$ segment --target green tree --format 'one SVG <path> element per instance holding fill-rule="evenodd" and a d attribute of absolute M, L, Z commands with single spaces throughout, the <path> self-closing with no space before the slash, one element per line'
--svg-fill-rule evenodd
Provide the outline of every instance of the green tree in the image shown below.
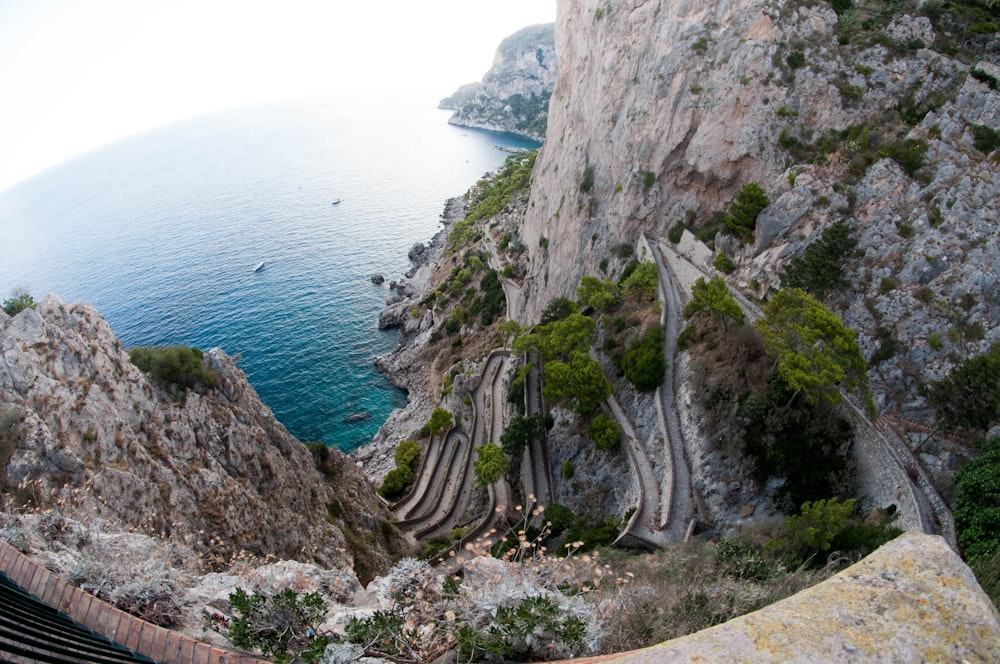
<path fill-rule="evenodd" d="M 550 323 L 567 318 L 571 314 L 578 312 L 578 307 L 575 302 L 567 298 L 559 297 L 550 301 L 543 311 L 540 318 L 540 324 L 544 325 Z"/>
<path fill-rule="evenodd" d="M 928 401 L 934 409 L 939 426 L 946 431 L 965 430 L 983 433 L 1000 420 L 1000 342 L 995 342 L 986 353 L 967 359 L 943 379 L 932 383 L 927 390 Z"/>
<path fill-rule="evenodd" d="M 481 486 L 486 486 L 502 478 L 506 472 L 507 464 L 507 458 L 500 446 L 490 443 L 478 446 L 477 451 L 477 458 L 474 462 L 474 470 L 477 483 Z"/>
<path fill-rule="evenodd" d="M 761 335 L 768 353 L 777 357 L 777 370 L 779 375 L 796 394 L 802 392 L 812 404 L 822 399 L 830 403 L 839 403 L 843 398 L 839 388 L 859 390 L 870 404 L 866 372 L 866 364 L 856 340 L 857 332 L 843 325 L 840 319 L 804 290 L 792 288 L 782 290 L 775 294 L 764 307 L 765 317 L 756 322 L 756 328 Z"/>
<path fill-rule="evenodd" d="M 970 461 L 956 476 L 956 490 L 954 506 L 954 513 L 959 544 L 966 559 L 995 554 L 1000 548 L 1000 438 L 993 438 L 982 443 L 980 456 Z"/>
<path fill-rule="evenodd" d="M 725 281 L 721 277 L 717 276 L 708 281 L 701 276 L 693 286 L 691 299 L 684 308 L 683 313 L 684 318 L 690 318 L 698 314 L 706 314 L 723 323 L 723 331 L 727 331 L 727 320 L 732 320 L 741 325 L 745 320 L 744 314 L 738 303 L 732 296 Z"/>
<path fill-rule="evenodd" d="M 573 351 L 587 351 L 593 343 L 593 338 L 596 331 L 596 324 L 593 319 L 578 313 L 572 313 L 564 319 L 538 326 L 532 334 L 522 335 L 513 345 L 514 351 L 521 352 L 535 350 L 540 353 L 544 361 L 560 358 L 568 358 Z"/>
<path fill-rule="evenodd" d="M 821 237 L 808 246 L 802 256 L 793 257 L 782 274 L 781 281 L 783 287 L 804 289 L 819 299 L 824 299 L 831 290 L 838 290 L 847 286 L 845 275 L 844 262 L 857 245 L 857 240 L 853 237 L 850 225 L 844 220 L 839 220 L 823 231 Z"/>
<path fill-rule="evenodd" d="M 658 281 L 658 273 L 656 264 L 651 262 L 639 262 L 629 275 L 622 280 L 621 289 L 626 296 L 644 298 L 642 299 L 651 300 L 655 298 Z"/>
<path fill-rule="evenodd" d="M 788 517 L 785 522 L 786 533 L 795 545 L 815 551 L 829 551 L 834 539 L 847 525 L 856 501 L 852 498 L 842 502 L 835 498 L 802 503 L 799 515 Z"/>
<path fill-rule="evenodd" d="M 621 369 L 626 377 L 639 391 L 652 392 L 664 381 L 667 364 L 664 353 L 665 335 L 663 327 L 659 325 L 653 325 L 646 332 L 641 339 L 632 344 L 623 354 L 621 362 Z"/>
<path fill-rule="evenodd" d="M 404 466 L 398 466 L 386 474 L 378 491 L 387 500 L 391 501 L 402 497 L 413 482 L 415 478 L 413 467 L 406 465 Z"/>
<path fill-rule="evenodd" d="M 452 428 L 453 424 L 452 414 L 444 408 L 436 407 L 430 417 L 427 425 L 431 433 L 438 436 L 442 435 Z"/>
<path fill-rule="evenodd" d="M 733 233 L 739 236 L 745 241 L 752 241 L 756 225 L 757 218 L 762 210 L 769 205 L 770 201 L 762 187 L 757 182 L 749 182 L 742 187 L 731 206 L 729 212 L 725 218 L 725 225 Z"/>
<path fill-rule="evenodd" d="M 557 360 L 550 361 L 544 365 L 545 383 L 543 395 L 549 402 L 566 404 L 570 409 L 579 414 L 586 414 L 592 412 L 611 394 L 613 387 L 607 379 L 599 362 L 590 358 L 585 351 L 572 351 L 568 364 Z"/>
<path fill-rule="evenodd" d="M 35 308 L 36 303 L 31 295 L 25 292 L 15 291 L 9 299 L 5 300 L 2 304 L 2 308 L 5 313 L 10 316 L 14 316 L 26 309 L 31 308 Z"/>
<path fill-rule="evenodd" d="M 394 457 L 397 468 L 405 466 L 410 467 L 415 472 L 419 463 L 420 449 L 419 444 L 412 440 L 405 440 L 400 442 L 395 451 Z"/>
<path fill-rule="evenodd" d="M 604 414 L 597 414 L 587 429 L 587 436 L 595 445 L 598 450 L 607 451 L 617 450 L 619 448 L 622 432 L 614 419 Z"/>
<path fill-rule="evenodd" d="M 500 437 L 502 448 L 509 458 L 515 458 L 533 440 L 540 438 L 544 432 L 544 424 L 540 414 L 535 414 L 530 416 L 518 415 L 512 419 Z"/>
<path fill-rule="evenodd" d="M 583 306 L 590 307 L 605 313 L 614 309 L 620 303 L 620 295 L 618 287 L 614 282 L 601 280 L 593 276 L 586 275 L 581 278 L 581 283 L 577 290 L 577 296 L 579 301 Z"/>

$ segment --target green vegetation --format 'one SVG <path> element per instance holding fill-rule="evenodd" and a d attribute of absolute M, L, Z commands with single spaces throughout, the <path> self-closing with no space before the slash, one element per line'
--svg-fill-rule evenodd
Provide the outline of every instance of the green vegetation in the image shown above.
<path fill-rule="evenodd" d="M 620 302 L 620 294 L 618 286 L 614 282 L 601 280 L 589 275 L 584 275 L 577 290 L 578 302 L 585 307 L 591 307 L 603 313 L 611 312 Z"/>
<path fill-rule="evenodd" d="M 852 498 L 842 502 L 834 499 L 802 503 L 800 514 L 788 517 L 785 522 L 785 528 L 794 546 L 825 552 L 830 550 L 834 537 L 846 527 L 856 501 Z"/>
<path fill-rule="evenodd" d="M 14 292 L 11 297 L 3 301 L 2 308 L 5 313 L 10 316 L 14 316 L 26 309 L 31 308 L 35 308 L 37 304 L 32 296 L 25 292 Z"/>
<path fill-rule="evenodd" d="M 449 234 L 447 243 L 450 250 L 454 251 L 466 245 L 472 238 L 474 222 L 490 217 L 500 212 L 510 202 L 513 195 L 527 186 L 537 157 L 537 150 L 511 155 L 507 158 L 503 167 L 494 176 L 479 181 L 465 218 L 454 224 Z"/>
<path fill-rule="evenodd" d="M 594 168 L 591 164 L 585 167 L 579 188 L 582 193 L 589 193 L 593 188 L 595 179 L 594 178 Z"/>
<path fill-rule="evenodd" d="M 477 451 L 477 458 L 474 462 L 474 469 L 477 485 L 485 487 L 502 478 L 506 472 L 507 464 L 507 458 L 502 448 L 494 444 L 488 443 L 478 446 Z"/>
<path fill-rule="evenodd" d="M 436 406 L 429 419 L 427 425 L 431 434 L 439 436 L 443 435 L 454 426 L 452 414 L 445 409 Z"/>
<path fill-rule="evenodd" d="M 398 445 L 394 456 L 396 467 L 387 473 L 378 491 L 387 500 L 391 501 L 399 499 L 405 494 L 413 482 L 419 463 L 420 449 L 418 444 L 411 440 L 404 440 Z"/>
<path fill-rule="evenodd" d="M 651 392 L 664 382 L 667 365 L 664 353 L 665 335 L 663 327 L 659 325 L 652 325 L 639 340 L 630 345 L 622 357 L 621 368 L 625 376 L 640 392 Z"/>
<path fill-rule="evenodd" d="M 634 261 L 627 267 L 620 284 L 620 289 L 626 296 L 648 301 L 655 299 L 659 276 L 655 263 Z"/>
<path fill-rule="evenodd" d="M 1000 421 L 1000 342 L 995 342 L 986 353 L 967 359 L 959 365 L 946 377 L 930 384 L 926 392 L 928 401 L 934 409 L 938 424 L 944 431 L 967 431 L 981 434 Z"/>
<path fill-rule="evenodd" d="M 322 655 L 331 637 L 318 635 L 318 628 L 325 618 L 327 610 L 326 603 L 318 592 L 298 594 L 289 587 L 271 596 L 255 590 L 252 595 L 238 587 L 228 598 L 235 614 L 229 625 L 227 636 L 238 649 L 258 650 L 278 664 L 295 661 L 316 662 Z"/>
<path fill-rule="evenodd" d="M 720 277 L 714 277 L 708 282 L 701 276 L 692 287 L 692 297 L 685 307 L 683 313 L 684 318 L 689 318 L 701 314 L 705 314 L 722 323 L 724 331 L 728 329 L 727 321 L 733 321 L 739 325 L 743 324 L 745 320 L 744 314 L 738 303 L 732 296 L 725 281 Z"/>
<path fill-rule="evenodd" d="M 985 154 L 988 154 L 1000 147 L 1000 133 L 990 127 L 983 125 L 973 125 L 971 129 L 974 139 L 974 144 L 976 148 Z"/>
<path fill-rule="evenodd" d="M 509 458 L 514 459 L 534 440 L 538 439 L 545 433 L 544 425 L 541 415 L 536 413 L 530 416 L 516 415 L 510 422 L 501 435 L 500 440 L 503 450 Z"/>
<path fill-rule="evenodd" d="M 765 317 L 757 322 L 756 326 L 769 353 L 777 357 L 777 373 L 792 390 L 804 393 L 807 399 L 814 404 L 821 399 L 833 404 L 843 401 L 840 389 L 859 390 L 868 398 L 866 364 L 856 340 L 857 333 L 852 329 L 845 327 L 840 319 L 804 290 L 792 288 L 778 291 L 764 307 Z"/>
<path fill-rule="evenodd" d="M 550 301 L 543 311 L 540 318 L 540 324 L 543 325 L 565 319 L 571 314 L 578 312 L 578 307 L 575 302 L 567 298 L 560 297 Z"/>
<path fill-rule="evenodd" d="M 643 184 L 644 191 L 650 189 L 656 181 L 656 174 L 651 171 L 646 171 L 644 175 Z"/>
<path fill-rule="evenodd" d="M 762 187 L 757 182 L 749 182 L 742 187 L 731 206 L 729 212 L 725 218 L 725 225 L 728 230 L 745 241 L 752 241 L 757 219 L 761 211 L 769 205 L 770 201 Z"/>
<path fill-rule="evenodd" d="M 852 229 L 846 220 L 839 220 L 823 231 L 821 238 L 811 243 L 802 255 L 792 258 L 783 272 L 781 279 L 782 287 L 803 289 L 822 301 L 830 291 L 844 288 L 848 285 L 845 276 L 844 263 L 857 245 L 857 241 L 852 235 Z"/>
<path fill-rule="evenodd" d="M 151 375 L 163 389 L 169 390 L 176 386 L 182 392 L 187 389 L 211 388 L 216 386 L 219 378 L 214 371 L 204 366 L 202 361 L 203 353 L 198 348 L 182 346 L 165 346 L 155 347 L 145 346 L 129 349 L 129 357 L 133 364 L 143 371 Z"/>
<path fill-rule="evenodd" d="M 593 319 L 578 313 L 571 313 L 565 318 L 537 326 L 533 332 L 521 336 L 514 342 L 513 347 L 516 352 L 526 352 L 532 350 L 538 351 L 544 362 L 559 358 L 568 359 L 572 352 L 581 352 L 585 354 L 592 344 L 597 325 Z"/>
<path fill-rule="evenodd" d="M 590 358 L 586 351 L 574 350 L 569 353 L 569 361 L 552 360 L 543 365 L 546 380 L 543 395 L 549 402 L 563 404 L 578 414 L 583 415 L 593 412 L 611 394 L 613 387 L 604 374 L 600 363 Z"/>
<path fill-rule="evenodd" d="M 725 253 L 719 252 L 713 260 L 712 264 L 714 268 L 725 274 L 730 274 L 735 271 L 736 265 Z"/>
<path fill-rule="evenodd" d="M 620 446 L 622 431 L 613 418 L 603 414 L 596 415 L 587 429 L 587 436 L 595 445 L 598 450 L 607 451 L 616 451 Z"/>
<path fill-rule="evenodd" d="M 982 443 L 979 457 L 969 462 L 956 476 L 956 491 L 954 505 L 954 513 L 959 544 L 966 559 L 995 555 L 1000 549 L 1000 438 L 992 438 Z"/>

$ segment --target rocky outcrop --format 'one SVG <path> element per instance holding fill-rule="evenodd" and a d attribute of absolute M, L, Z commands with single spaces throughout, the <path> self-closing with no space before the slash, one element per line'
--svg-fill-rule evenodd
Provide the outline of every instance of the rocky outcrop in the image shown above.
<path fill-rule="evenodd" d="M 860 562 L 828 580 L 780 602 L 712 628 L 639 651 L 576 661 L 638 663 L 672 661 L 779 662 L 996 661 L 1000 656 L 1000 615 L 975 581 L 972 572 L 940 538 L 912 533 L 897 538 Z"/>
<path fill-rule="evenodd" d="M 133 364 L 108 325 L 90 304 L 66 304 L 49 294 L 36 307 L 0 321 L 0 409 L 20 415 L 15 425 L 4 430 L 9 459 L 5 465 L 7 487 L 18 499 L 41 510 L 55 508 L 86 523 L 101 518 L 133 530 L 177 539 L 220 562 L 240 552 L 312 561 L 338 569 L 359 561 L 367 571 L 384 566 L 388 559 L 387 544 L 378 523 L 388 517 L 370 484 L 350 460 L 332 448 L 320 472 L 309 451 L 278 423 L 232 360 L 217 348 L 204 354 L 204 364 L 218 375 L 218 386 L 201 392 L 189 391 L 182 399 L 159 388 Z"/>
<path fill-rule="evenodd" d="M 554 39 L 554 24 L 530 26 L 505 39 L 498 48 L 491 68 L 477 87 L 463 86 L 455 94 L 441 102 L 440 108 L 455 108 L 456 112 L 448 122 L 455 125 L 515 133 L 541 142 L 546 133 L 547 109 L 557 75 Z"/>
<path fill-rule="evenodd" d="M 726 251 L 739 267 L 730 282 L 760 296 L 778 285 L 782 266 L 831 223 L 844 217 L 856 230 L 861 254 L 848 262 L 850 289 L 830 303 L 847 324 L 859 330 L 863 350 L 869 359 L 890 339 L 897 355 L 881 352 L 872 380 L 878 407 L 912 416 L 927 415 L 917 394 L 920 383 L 943 376 L 958 360 L 981 351 L 1000 337 L 998 266 L 1000 175 L 997 159 L 974 147 L 973 127 L 1000 128 L 1000 94 L 989 85 L 998 75 L 996 39 L 972 62 L 947 55 L 929 18 L 898 13 L 880 27 L 845 38 L 838 16 L 826 3 L 804 6 L 748 1 L 604 3 L 560 1 L 556 37 L 560 73 L 550 108 L 548 137 L 536 164 L 529 210 L 521 233 L 529 258 L 521 322 L 533 322 L 551 298 L 573 295 L 582 274 L 601 274 L 622 242 L 632 246 L 643 230 L 660 239 L 677 223 L 703 227 L 727 208 L 742 184 L 760 182 L 773 202 L 760 217 L 752 244 L 719 235 L 714 249 Z M 927 150 L 907 164 L 906 146 Z"/>

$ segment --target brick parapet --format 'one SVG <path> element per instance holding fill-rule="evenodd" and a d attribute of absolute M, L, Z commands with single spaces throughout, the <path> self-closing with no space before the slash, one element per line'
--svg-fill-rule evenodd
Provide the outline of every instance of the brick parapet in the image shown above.
<path fill-rule="evenodd" d="M 75 587 L 67 581 L 25 556 L 5 542 L 0 541 L 0 570 L 16 584 L 50 606 L 97 633 L 138 653 L 164 664 L 270 664 L 267 660 L 226 650 L 153 624 L 131 615 Z"/>

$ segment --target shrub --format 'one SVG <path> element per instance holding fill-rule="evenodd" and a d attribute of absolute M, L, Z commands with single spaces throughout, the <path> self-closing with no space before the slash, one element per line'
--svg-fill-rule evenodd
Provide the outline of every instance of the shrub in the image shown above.
<path fill-rule="evenodd" d="M 785 522 L 785 530 L 793 545 L 815 552 L 826 552 L 830 550 L 835 536 L 845 528 L 856 501 L 852 498 L 842 502 L 832 498 L 828 500 L 818 500 L 814 502 L 806 502 L 801 505 L 800 514 L 788 517 Z"/>
<path fill-rule="evenodd" d="M 505 454 L 512 459 L 521 453 L 525 447 L 529 445 L 531 441 L 540 438 L 544 433 L 544 426 L 541 415 L 536 413 L 530 416 L 518 415 L 513 418 L 500 436 L 500 441 Z"/>
<path fill-rule="evenodd" d="M 1000 420 L 1000 342 L 995 342 L 985 354 L 969 358 L 957 367 L 946 377 L 930 384 L 926 391 L 928 401 L 934 409 L 938 424 L 946 431 L 962 431 L 985 432 Z"/>
<path fill-rule="evenodd" d="M 203 365 L 202 361 L 203 353 L 198 348 L 181 346 L 167 346 L 155 347 L 146 346 L 132 348 L 128 354 L 133 364 L 143 371 L 150 374 L 161 387 L 168 390 L 175 385 L 183 389 L 212 388 L 218 383 L 218 375 Z"/>
<path fill-rule="evenodd" d="M 839 220 L 823 231 L 821 237 L 808 246 L 802 256 L 792 258 L 783 272 L 781 279 L 782 288 L 802 288 L 819 299 L 823 299 L 832 290 L 838 290 L 847 286 L 844 265 L 845 261 L 857 245 L 857 241 L 852 235 L 852 229 L 845 220 Z"/>
<path fill-rule="evenodd" d="M 620 302 L 620 295 L 618 287 L 614 282 L 601 280 L 589 275 L 584 275 L 577 290 L 578 301 L 585 307 L 591 307 L 602 312 L 608 312 L 614 309 Z"/>
<path fill-rule="evenodd" d="M 415 471 L 419 463 L 420 449 L 419 445 L 414 440 L 403 440 L 397 447 L 395 451 L 394 457 L 397 467 L 401 467 L 406 466 Z"/>
<path fill-rule="evenodd" d="M 726 274 L 731 274 L 736 268 L 735 264 L 726 254 L 719 252 L 713 260 L 713 267 Z"/>
<path fill-rule="evenodd" d="M 587 437 L 593 442 L 598 450 L 605 451 L 613 451 L 618 449 L 622 433 L 620 428 L 612 417 L 602 414 L 597 414 L 587 429 Z"/>
<path fill-rule="evenodd" d="M 388 472 L 385 477 L 381 486 L 378 491 L 385 499 L 391 501 L 396 500 L 402 497 L 415 479 L 413 469 L 409 466 L 400 466 Z"/>
<path fill-rule="evenodd" d="M 879 156 L 891 158 L 899 164 L 907 175 L 914 177 L 916 173 L 924 164 L 924 157 L 929 146 L 925 141 L 918 139 L 905 139 L 905 140 L 891 144 L 879 151 Z"/>
<path fill-rule="evenodd" d="M 568 298 L 560 297 L 551 300 L 542 312 L 540 319 L 540 324 L 544 325 L 549 323 L 567 318 L 570 314 L 577 313 L 578 309 L 577 304 Z"/>
<path fill-rule="evenodd" d="M 10 316 L 14 316 L 28 308 L 35 308 L 36 303 L 30 294 L 21 292 L 14 292 L 11 297 L 2 303 L 2 308 L 5 313 Z"/>
<path fill-rule="evenodd" d="M 594 183 L 594 167 L 589 165 L 584 170 L 579 187 L 580 191 L 584 193 L 589 193 L 593 189 Z"/>
<path fill-rule="evenodd" d="M 478 486 L 487 486 L 503 477 L 507 467 L 507 459 L 501 447 L 494 444 L 487 443 L 479 446 L 477 450 L 477 458 L 474 462 L 474 470 Z"/>
<path fill-rule="evenodd" d="M 431 434 L 441 436 L 453 427 L 453 419 L 451 413 L 444 408 L 436 407 L 432 413 L 428 421 L 427 426 Z"/>
<path fill-rule="evenodd" d="M 1000 146 L 1000 133 L 990 127 L 983 125 L 973 125 L 972 130 L 974 138 L 974 144 L 977 149 L 986 154 L 989 154 Z"/>
<path fill-rule="evenodd" d="M 679 243 L 682 238 L 685 227 L 683 223 L 678 221 L 668 230 L 668 239 L 671 243 L 675 244 Z"/>
<path fill-rule="evenodd" d="M 979 457 L 969 462 L 956 476 L 956 489 L 954 511 L 958 540 L 963 553 L 967 559 L 996 554 L 1000 547 L 1000 438 L 993 438 L 982 443 Z"/>
<path fill-rule="evenodd" d="M 725 224 L 728 230 L 746 241 L 752 240 L 756 225 L 756 221 L 761 211 L 769 205 L 770 201 L 762 187 L 757 182 L 751 182 L 744 185 L 738 193 L 725 218 Z"/>
<path fill-rule="evenodd" d="M 549 524 L 550 536 L 555 537 L 561 534 L 575 522 L 576 518 L 572 511 L 567 507 L 557 503 L 553 503 L 545 507 L 543 515 L 543 519 Z"/>
<path fill-rule="evenodd" d="M 656 264 L 651 262 L 638 262 L 628 275 L 622 280 L 621 287 L 622 291 L 627 295 L 640 297 L 647 300 L 652 300 L 655 296 L 658 283 L 658 272 Z"/>
<path fill-rule="evenodd" d="M 632 344 L 625 352 L 622 359 L 622 369 L 626 377 L 639 391 L 653 392 L 664 380 L 667 365 L 664 353 L 665 333 L 662 326 L 656 325 L 650 327 L 640 340 Z"/>
<path fill-rule="evenodd" d="M 240 587 L 228 596 L 235 613 L 230 623 L 227 636 L 237 648 L 256 649 L 277 663 L 297 661 L 316 662 L 330 641 L 328 636 L 317 636 L 317 632 L 327 613 L 327 604 L 318 592 L 298 594 L 289 587 L 271 596 L 257 591 L 250 595 Z"/>
<path fill-rule="evenodd" d="M 646 171 L 644 175 L 643 187 L 646 190 L 650 189 L 656 181 L 656 174 L 651 171 Z"/>
<path fill-rule="evenodd" d="M 801 51 L 794 51 L 786 57 L 786 62 L 790 68 L 794 70 L 805 66 L 806 62 L 804 53 Z"/>

